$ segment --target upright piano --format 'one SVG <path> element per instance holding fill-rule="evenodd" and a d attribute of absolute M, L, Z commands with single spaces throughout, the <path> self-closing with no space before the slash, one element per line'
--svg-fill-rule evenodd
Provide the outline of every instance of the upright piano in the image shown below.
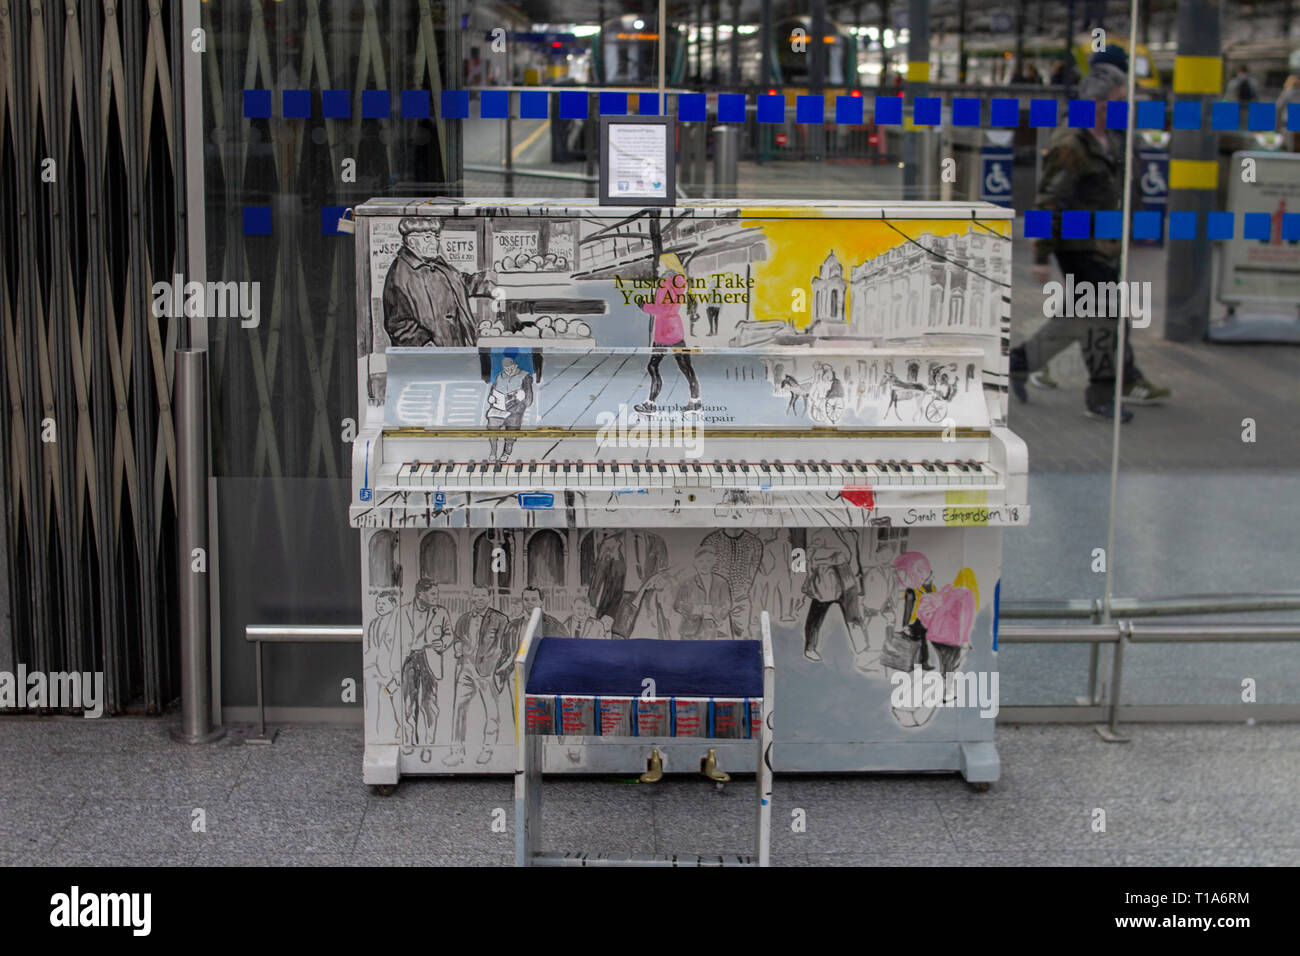
<path fill-rule="evenodd" d="M 515 755 L 512 662 L 533 608 L 542 608 L 539 636 L 594 640 L 753 640 L 762 610 L 769 611 L 776 662 L 776 771 L 956 770 L 975 783 L 996 780 L 997 634 L 1002 528 L 1028 523 L 1026 446 L 1007 426 L 1012 212 L 984 203 L 684 201 L 674 208 L 601 207 L 594 200 L 382 199 L 356 207 L 359 421 L 349 519 L 361 531 L 366 783 L 393 784 L 404 774 L 512 773 Z M 716 736 L 750 736 L 744 701 L 718 700 L 687 721 L 645 705 L 626 744 L 583 745 L 610 712 L 561 697 L 545 719 L 558 722 L 544 753 L 547 771 L 640 772 L 656 748 L 668 772 L 699 769 L 701 722 Z M 731 754 L 727 740 L 709 741 L 724 768 Z"/>

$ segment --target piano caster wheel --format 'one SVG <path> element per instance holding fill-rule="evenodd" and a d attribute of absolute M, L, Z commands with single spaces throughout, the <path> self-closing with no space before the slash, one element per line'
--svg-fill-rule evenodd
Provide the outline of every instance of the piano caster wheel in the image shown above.
<path fill-rule="evenodd" d="M 712 748 L 710 748 L 707 755 L 701 762 L 701 771 L 703 775 L 719 784 L 718 789 L 731 779 L 729 774 L 719 769 L 717 763 L 716 751 Z"/>
<path fill-rule="evenodd" d="M 640 783 L 656 783 L 662 780 L 663 776 L 663 767 L 662 758 L 657 748 L 653 748 L 647 763 L 648 770 L 638 778 Z"/>
<path fill-rule="evenodd" d="M 376 796 L 385 797 L 393 795 L 397 788 L 397 784 L 379 784 L 372 786 L 372 791 Z"/>
<path fill-rule="evenodd" d="M 992 783 L 988 781 L 979 781 L 977 782 L 968 782 L 968 784 L 972 790 L 978 793 L 985 793 L 990 791 Z"/>

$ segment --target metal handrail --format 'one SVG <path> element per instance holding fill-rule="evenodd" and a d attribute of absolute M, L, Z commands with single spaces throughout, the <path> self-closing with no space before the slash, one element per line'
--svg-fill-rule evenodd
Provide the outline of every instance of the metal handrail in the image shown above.
<path fill-rule="evenodd" d="M 1112 668 L 1108 725 L 1097 729 L 1107 741 L 1124 742 L 1129 739 L 1117 730 L 1125 646 L 1132 643 L 1247 643 L 1300 641 L 1300 624 L 1153 624 L 1124 619 L 1108 623 L 1060 625 L 1001 625 L 998 630 L 998 643 L 1091 644 L 1094 652 L 1090 703 L 1099 703 L 1095 696 L 1096 650 L 1102 644 L 1116 645 Z M 333 626 L 247 625 L 245 639 L 257 645 L 255 658 L 258 723 L 258 734 L 247 742 L 270 743 L 275 737 L 266 737 L 262 648 L 264 643 L 352 643 L 361 641 L 364 632 L 361 626 Z M 1164 598 L 1140 603 L 1134 599 L 1119 599 L 1135 604 L 1146 604 L 1149 615 L 1190 613 L 1185 608 L 1194 606 L 1203 607 L 1219 602 L 1216 607 L 1234 610 L 1262 610 L 1285 609 L 1300 605 L 1300 597 L 1293 595 L 1258 595 L 1251 597 Z M 1033 602 L 1035 613 L 1022 616 L 1047 616 L 1045 610 L 1065 608 L 1071 612 L 1083 605 L 1090 615 L 1100 614 L 1100 602 L 1073 601 L 1061 603 Z M 1016 609 L 1021 613 L 1032 605 L 1024 604 Z M 1002 617 L 1009 617 L 1007 609 L 1002 608 Z M 1254 607 L 1242 606 L 1253 602 Z"/>
<path fill-rule="evenodd" d="M 571 181 L 587 183 L 597 182 L 599 177 L 587 174 L 560 170 L 547 170 L 503 165 L 475 164 L 465 163 L 463 167 L 464 171 L 505 176 L 509 175 L 523 177 Z"/>
<path fill-rule="evenodd" d="M 1246 613 L 1282 610 L 1300 610 L 1300 592 L 1277 592 L 1245 595 L 1234 594 L 1170 596 L 1150 598 L 1112 598 L 1111 606 L 1112 614 L 1131 618 L 1207 614 Z M 1102 611 L 1102 599 L 1032 600 L 1000 605 L 999 616 L 1003 619 L 1083 619 L 1099 617 Z"/>
<path fill-rule="evenodd" d="M 1096 623 L 1087 625 L 1043 626 L 1022 625 L 998 627 L 998 643 L 1091 643 L 1095 649 L 1101 643 L 1115 644 L 1110 692 L 1109 717 L 1106 726 L 1097 728 L 1099 734 L 1108 742 L 1126 742 L 1130 739 L 1118 730 L 1118 716 L 1125 646 L 1132 643 L 1207 643 L 1212 642 L 1243 643 L 1300 641 L 1300 624 L 1213 625 L 1195 624 L 1139 624 L 1127 619 L 1108 624 Z"/>
<path fill-rule="evenodd" d="M 364 628 L 357 626 L 319 626 L 247 625 L 245 629 L 245 640 L 255 644 L 255 675 L 258 731 L 257 735 L 246 739 L 245 743 L 271 744 L 275 735 L 266 736 L 263 667 L 263 644 L 268 643 L 346 643 L 361 642 Z"/>

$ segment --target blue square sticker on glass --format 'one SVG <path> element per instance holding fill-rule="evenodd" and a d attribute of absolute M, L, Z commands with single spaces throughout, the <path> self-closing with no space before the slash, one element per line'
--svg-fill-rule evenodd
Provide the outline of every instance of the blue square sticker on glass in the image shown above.
<path fill-rule="evenodd" d="M 1207 217 L 1207 238 L 1214 240 L 1224 240 L 1233 239 L 1235 232 L 1235 217 L 1233 212 L 1208 212 Z"/>
<path fill-rule="evenodd" d="M 324 118 L 337 119 L 347 119 L 351 117 L 351 92 L 347 90 L 332 89 L 322 91 L 322 114 Z"/>
<path fill-rule="evenodd" d="M 1053 127 L 1057 126 L 1058 105 L 1055 99 L 1031 99 L 1029 114 L 1029 126 L 1034 127 Z"/>
<path fill-rule="evenodd" d="M 548 115 L 548 93 L 540 91 L 522 91 L 520 95 L 520 119 L 546 119 Z"/>
<path fill-rule="evenodd" d="M 835 123 L 843 125 L 862 125 L 864 116 L 864 100 L 862 96 L 844 95 L 836 96 L 835 117 Z"/>
<path fill-rule="evenodd" d="M 678 120 L 684 122 L 698 122 L 707 120 L 707 102 L 706 95 L 702 93 L 685 93 L 677 95 Z"/>
<path fill-rule="evenodd" d="M 1072 128 L 1092 128 L 1096 122 L 1096 104 L 1093 100 L 1073 99 L 1068 102 L 1067 113 L 1068 126 Z"/>
<path fill-rule="evenodd" d="M 1175 240 L 1186 240 L 1195 239 L 1197 234 L 1197 213 L 1193 211 L 1170 211 L 1168 223 L 1169 238 Z"/>
<path fill-rule="evenodd" d="M 1166 106 L 1163 101 L 1155 100 L 1144 100 L 1136 104 L 1136 114 L 1135 129 L 1151 129 L 1164 130 Z"/>
<path fill-rule="evenodd" d="M 1029 210 L 1024 213 L 1024 237 L 1029 238 L 1050 238 L 1052 229 L 1052 214 L 1050 210 Z"/>
<path fill-rule="evenodd" d="M 879 125 L 902 125 L 903 99 L 897 96 L 876 96 L 875 101 L 875 122 Z"/>
<path fill-rule="evenodd" d="M 509 92 L 501 90 L 485 90 L 480 95 L 480 118 L 502 119 L 509 118 Z"/>
<path fill-rule="evenodd" d="M 758 122 L 771 124 L 785 122 L 786 101 L 784 94 L 761 94 L 756 97 L 757 102 L 756 107 Z"/>
<path fill-rule="evenodd" d="M 1013 98 L 993 98 L 990 104 L 990 127 L 1018 127 L 1020 122 L 1020 100 Z"/>
<path fill-rule="evenodd" d="M 1173 129 L 1178 130 L 1195 130 L 1201 128 L 1202 116 L 1202 103 L 1198 100 L 1179 100 L 1174 102 L 1173 117 Z"/>
<path fill-rule="evenodd" d="M 719 94 L 717 98 L 717 115 L 719 122 L 744 122 L 745 118 L 746 98 L 744 94 Z"/>
<path fill-rule="evenodd" d="M 599 95 L 599 111 L 601 116 L 625 116 L 628 112 L 628 93 L 619 91 L 601 91 Z"/>
<path fill-rule="evenodd" d="M 1247 212 L 1242 215 L 1243 222 L 1242 234 L 1244 239 L 1268 242 L 1271 237 L 1272 227 L 1272 215 L 1267 212 Z"/>
<path fill-rule="evenodd" d="M 825 101 L 822 96 L 812 95 L 799 95 L 796 99 L 796 123 L 819 124 L 824 122 L 824 111 Z"/>
<path fill-rule="evenodd" d="M 284 118 L 309 118 L 311 114 L 311 94 L 309 90 L 283 90 L 282 95 L 282 114 Z"/>
<path fill-rule="evenodd" d="M 586 119 L 588 115 L 588 93 L 579 91 L 561 91 L 559 95 L 560 99 L 559 108 L 561 119 Z"/>
<path fill-rule="evenodd" d="M 390 90 L 363 90 L 361 95 L 362 115 L 363 119 L 373 119 L 386 118 L 390 117 L 391 101 Z"/>
<path fill-rule="evenodd" d="M 1066 210 L 1062 212 L 1061 225 L 1061 237 L 1065 239 L 1089 239 L 1091 227 L 1091 212 L 1087 210 Z"/>
<path fill-rule="evenodd" d="M 1162 214 L 1157 211 L 1138 211 L 1133 213 L 1132 239 L 1153 240 L 1159 239 L 1161 234 Z"/>
<path fill-rule="evenodd" d="M 955 97 L 952 102 L 952 122 L 954 126 L 979 126 L 981 117 L 981 102 L 979 98 L 971 97 Z"/>
<path fill-rule="evenodd" d="M 260 89 L 243 90 L 243 118 L 270 118 L 272 107 L 272 98 L 270 90 Z"/>
<path fill-rule="evenodd" d="M 916 97 L 913 102 L 913 124 L 917 126 L 938 126 L 941 122 L 942 99 L 937 97 Z"/>
<path fill-rule="evenodd" d="M 429 119 L 431 111 L 429 90 L 402 90 L 401 95 L 401 105 L 402 117 L 408 119 Z"/>
<path fill-rule="evenodd" d="M 1212 129 L 1217 131 L 1230 130 L 1236 130 L 1240 127 L 1241 113 L 1240 103 L 1234 101 L 1229 102 L 1217 102 L 1211 104 L 1211 121 Z"/>

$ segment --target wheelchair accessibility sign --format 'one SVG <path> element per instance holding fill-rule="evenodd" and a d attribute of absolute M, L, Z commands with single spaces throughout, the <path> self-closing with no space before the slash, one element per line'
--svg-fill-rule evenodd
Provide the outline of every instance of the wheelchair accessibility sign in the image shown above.
<path fill-rule="evenodd" d="M 1014 157 L 1013 148 L 1009 146 L 994 146 L 986 145 L 981 148 L 981 176 L 980 197 L 982 201 L 992 202 L 1010 208 L 1012 201 L 1012 181 Z"/>
<path fill-rule="evenodd" d="M 1167 151 L 1161 150 L 1139 150 L 1140 174 L 1139 184 L 1143 206 L 1166 206 L 1169 194 L 1168 177 L 1169 155 Z"/>

